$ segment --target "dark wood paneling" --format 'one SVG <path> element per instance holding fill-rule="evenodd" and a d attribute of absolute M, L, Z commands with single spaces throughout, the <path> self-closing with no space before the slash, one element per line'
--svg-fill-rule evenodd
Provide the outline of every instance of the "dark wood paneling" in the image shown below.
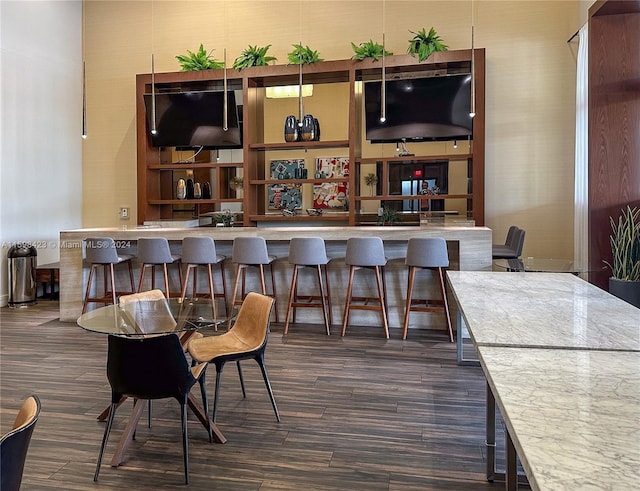
<path fill-rule="evenodd" d="M 408 341 L 401 341 L 399 329 L 386 341 L 379 326 L 351 327 L 346 337 L 324 334 L 324 327 L 294 324 L 285 338 L 280 324 L 273 326 L 265 359 L 283 422 L 277 424 L 256 363 L 243 363 L 248 398 L 243 399 L 233 363 L 225 369 L 218 423 L 228 440 L 226 444 L 209 444 L 205 430 L 191 415 L 189 421 L 191 489 L 224 490 L 421 490 L 494 490 L 500 487 L 486 482 L 484 432 L 485 380 L 479 367 L 457 366 L 455 346 L 442 335 L 411 329 Z M 97 486 L 91 481 L 105 424 L 95 419 L 111 398 L 105 371 L 107 337 L 82 330 L 73 323 L 58 322 L 58 302 L 44 301 L 29 309 L 0 310 L 1 427 L 9 428 L 20 404 L 31 393 L 39 394 L 43 409 L 29 449 L 22 490 L 155 489 L 184 489 L 183 480 L 179 406 L 175 400 L 155 401 L 152 429 L 142 421 L 122 467 L 112 469 L 108 464 L 132 407 L 128 401 L 119 409 Z M 216 370 L 209 366 L 208 383 L 211 398 Z"/>
<path fill-rule="evenodd" d="M 609 216 L 619 216 L 620 210 L 629 205 L 640 205 L 640 13 L 633 9 L 627 14 L 608 12 L 617 4 L 637 5 L 638 2 L 605 2 L 592 12 L 607 12 L 611 15 L 597 15 L 590 18 L 589 45 L 589 246 L 590 281 L 607 290 L 610 271 L 602 270 L 603 260 L 612 261 L 609 240 L 610 229 Z"/>

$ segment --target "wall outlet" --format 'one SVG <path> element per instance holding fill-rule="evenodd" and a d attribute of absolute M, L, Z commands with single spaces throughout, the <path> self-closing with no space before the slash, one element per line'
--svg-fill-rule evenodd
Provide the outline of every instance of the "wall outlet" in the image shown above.
<path fill-rule="evenodd" d="M 123 220 L 128 220 L 130 217 L 130 209 L 127 207 L 121 207 L 120 210 L 120 218 Z"/>

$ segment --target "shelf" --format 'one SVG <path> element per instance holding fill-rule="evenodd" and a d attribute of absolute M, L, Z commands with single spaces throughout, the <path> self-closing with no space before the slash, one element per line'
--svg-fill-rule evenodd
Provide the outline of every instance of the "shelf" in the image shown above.
<path fill-rule="evenodd" d="M 278 214 L 256 215 L 251 215 L 250 220 L 258 222 L 285 222 L 298 221 L 296 222 L 305 221 L 349 221 L 349 216 L 348 212 L 330 212 L 320 216 L 309 216 L 303 210 L 299 215 L 293 216 L 285 216 Z"/>
<path fill-rule="evenodd" d="M 454 154 L 433 155 L 425 156 L 399 156 L 391 157 L 369 158 L 362 158 L 356 159 L 356 164 L 367 164 L 388 162 L 392 163 L 397 162 L 417 162 L 451 160 L 464 160 L 472 158 L 472 154 L 459 154 Z"/>
<path fill-rule="evenodd" d="M 249 147 L 252 150 L 290 150 L 303 149 L 326 148 L 349 148 L 349 140 L 336 140 L 334 141 L 316 141 L 298 142 L 266 143 L 258 143 L 250 144 Z"/>
<path fill-rule="evenodd" d="M 223 202 L 225 203 L 230 202 L 235 202 L 242 203 L 244 199 L 232 198 L 220 198 L 218 199 L 176 199 L 165 200 L 161 199 L 152 199 L 148 200 L 148 204 L 159 205 L 189 204 L 217 204 Z"/>
<path fill-rule="evenodd" d="M 388 195 L 366 196 L 356 196 L 352 197 L 357 201 L 386 200 L 384 201 L 416 200 L 426 200 L 461 199 L 470 199 L 474 196 L 471 194 L 444 194 L 440 195 Z"/>
<path fill-rule="evenodd" d="M 342 183 L 349 182 L 349 176 L 345 176 L 336 178 L 300 179 L 272 179 L 254 180 L 250 180 L 250 184 L 255 185 L 266 184 L 270 185 L 275 184 L 303 184 L 307 183 L 312 184 L 316 184 L 328 182 L 338 183 Z"/>
<path fill-rule="evenodd" d="M 177 163 L 161 164 L 153 164 L 146 167 L 150 170 L 169 170 L 198 169 L 221 168 L 239 168 L 243 167 L 243 162 L 230 163 L 226 162 L 208 162 L 186 163 L 188 162 L 181 163 L 175 162 Z"/>

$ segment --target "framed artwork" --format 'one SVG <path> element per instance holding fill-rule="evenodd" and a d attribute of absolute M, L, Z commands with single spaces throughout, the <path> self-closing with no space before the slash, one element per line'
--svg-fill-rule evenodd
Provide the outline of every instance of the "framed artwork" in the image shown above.
<path fill-rule="evenodd" d="M 305 165 L 305 159 L 281 159 L 277 160 L 272 160 L 270 164 L 270 179 L 292 179 L 296 178 L 296 169 L 302 169 Z"/>
<path fill-rule="evenodd" d="M 301 185 L 297 184 L 274 184 L 269 186 L 268 193 L 268 205 L 269 209 L 286 209 L 291 210 L 298 209 L 302 209 L 302 192 Z"/>
<path fill-rule="evenodd" d="M 314 184 L 313 208 L 325 209 L 338 208 L 343 208 L 346 199 L 348 195 L 348 181 L 343 182 L 327 182 Z M 326 177 L 332 178 L 343 177 L 347 178 L 349 175 L 349 161 L 348 157 L 325 157 L 316 159 L 316 171 L 324 173 Z"/>
<path fill-rule="evenodd" d="M 272 184 L 268 186 L 268 209 L 287 209 L 291 210 L 298 209 L 302 209 L 302 188 L 300 184 L 283 183 L 281 184 Z M 305 159 L 280 159 L 270 161 L 270 179 L 295 179 L 297 174 L 295 170 L 304 168 Z"/>

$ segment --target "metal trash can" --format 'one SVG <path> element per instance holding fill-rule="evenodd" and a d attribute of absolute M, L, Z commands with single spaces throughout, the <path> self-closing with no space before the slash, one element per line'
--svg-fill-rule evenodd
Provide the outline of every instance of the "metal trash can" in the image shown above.
<path fill-rule="evenodd" d="M 25 244 L 19 244 L 10 248 L 8 252 L 9 286 L 9 307 L 26 307 L 36 302 L 37 285 L 36 281 L 37 251 L 35 247 Z"/>

